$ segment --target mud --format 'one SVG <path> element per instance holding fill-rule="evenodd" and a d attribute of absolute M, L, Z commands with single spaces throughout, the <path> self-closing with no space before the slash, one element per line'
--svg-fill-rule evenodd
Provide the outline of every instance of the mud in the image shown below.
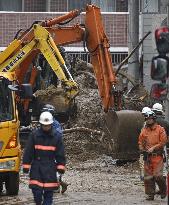
<path fill-rule="evenodd" d="M 68 162 L 67 171 L 64 176 L 63 180 L 69 183 L 68 190 L 64 194 L 56 193 L 54 195 L 54 204 L 62 205 L 121 205 L 141 204 L 148 205 L 160 205 L 167 204 L 167 199 L 162 200 L 159 196 L 155 196 L 155 200 L 151 202 L 145 200 L 144 189 L 143 183 L 140 181 L 138 165 L 138 162 L 124 164 L 123 166 L 116 166 L 116 160 L 114 160 L 110 157 L 105 155 L 101 155 L 95 159 L 91 159 L 84 162 L 74 162 L 70 160 Z M 31 192 L 28 188 L 28 177 L 26 177 L 21 173 L 20 187 L 20 191 L 18 197 L 13 197 L 1 196 L 0 204 L 13 204 L 17 205 L 24 204 L 34 204 Z"/>

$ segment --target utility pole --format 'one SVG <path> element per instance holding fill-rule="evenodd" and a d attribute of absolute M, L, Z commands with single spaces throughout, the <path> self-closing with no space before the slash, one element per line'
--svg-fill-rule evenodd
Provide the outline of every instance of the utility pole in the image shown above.
<path fill-rule="evenodd" d="M 169 120 L 169 94 L 168 92 L 166 101 L 165 114 L 165 118 L 168 122 Z M 168 0 L 167 5 L 167 26 L 169 26 L 169 0 Z M 166 81 L 167 85 L 167 89 L 169 89 L 169 79 L 168 77 Z"/>
<path fill-rule="evenodd" d="M 139 1 L 137 0 L 129 0 L 129 24 L 128 37 L 128 41 L 129 53 L 138 45 L 139 41 Z M 137 83 L 138 81 L 139 83 L 139 49 L 137 49 L 133 55 L 130 58 L 128 62 L 128 73 L 132 75 Z"/>

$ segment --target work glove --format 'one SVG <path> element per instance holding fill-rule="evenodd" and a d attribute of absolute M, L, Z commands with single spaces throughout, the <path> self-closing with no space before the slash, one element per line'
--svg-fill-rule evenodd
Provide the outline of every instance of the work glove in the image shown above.
<path fill-rule="evenodd" d="M 61 182 L 62 178 L 62 174 L 58 172 L 56 172 L 58 182 Z"/>
<path fill-rule="evenodd" d="M 23 173 L 28 174 L 29 173 L 29 169 L 25 168 L 23 168 Z"/>

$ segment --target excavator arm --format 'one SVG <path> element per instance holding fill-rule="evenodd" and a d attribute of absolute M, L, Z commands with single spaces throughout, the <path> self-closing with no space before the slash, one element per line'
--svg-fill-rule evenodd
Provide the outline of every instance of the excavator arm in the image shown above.
<path fill-rule="evenodd" d="M 101 96 L 105 112 L 107 112 L 109 108 L 114 106 L 114 99 L 113 90 L 116 83 L 115 73 L 113 69 L 109 48 L 110 47 L 108 39 L 104 31 L 103 25 L 102 23 L 100 10 L 98 7 L 94 6 L 88 6 L 86 10 L 85 28 L 86 28 L 88 35 L 86 40 L 86 44 L 91 57 L 91 62 L 93 66 L 95 75 L 97 80 L 100 96 Z"/>
<path fill-rule="evenodd" d="M 101 97 L 104 110 L 106 112 L 111 108 L 115 108 L 116 105 L 118 110 L 121 105 L 117 95 L 115 86 L 117 82 L 116 81 L 115 72 L 113 68 L 110 54 L 109 50 L 110 44 L 109 46 L 109 41 L 104 31 L 101 15 L 100 8 L 93 5 L 87 5 L 86 9 L 85 20 L 85 25 L 77 24 L 70 26 L 65 26 L 64 22 L 68 21 L 78 16 L 81 13 L 78 10 L 72 11 L 60 17 L 54 18 L 40 23 L 40 25 L 45 26 L 46 30 L 50 33 L 53 38 L 54 43 L 57 45 L 65 45 L 74 43 L 81 42 L 81 41 L 85 43 L 90 54 L 91 61 L 98 85 L 99 93 Z M 24 32 L 19 38 L 23 42 L 27 42 L 34 38 L 34 34 L 33 29 Z M 38 52 L 34 50 L 29 58 L 33 58 Z M 21 66 L 24 67 L 24 64 Z"/>
<path fill-rule="evenodd" d="M 73 79 L 66 66 L 64 60 L 61 55 L 52 38 L 48 31 L 43 27 L 37 24 L 36 23 L 33 27 L 34 34 L 34 38 L 32 38 L 30 42 L 26 44 L 22 48 L 18 49 L 19 48 L 23 42 L 20 40 L 14 40 L 5 51 L 0 54 L 1 63 L 0 66 L 0 72 L 11 72 L 15 71 L 22 62 L 27 59 L 30 54 L 33 50 L 38 50 L 43 54 L 47 61 L 50 65 L 54 72 L 61 82 L 66 94 L 68 99 L 72 99 L 77 95 L 78 91 L 78 87 L 76 83 Z M 69 79 L 66 78 L 66 76 L 61 67 L 60 64 L 63 66 L 67 73 L 69 77 Z M 9 57 L 9 53 L 11 55 L 14 53 L 13 57 Z M 17 49 L 19 50 L 17 52 L 16 49 Z"/>

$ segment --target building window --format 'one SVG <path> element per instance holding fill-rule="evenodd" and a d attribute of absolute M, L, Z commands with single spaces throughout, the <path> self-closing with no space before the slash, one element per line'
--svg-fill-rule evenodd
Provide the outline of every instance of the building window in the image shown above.
<path fill-rule="evenodd" d="M 116 12 L 128 12 L 128 0 L 116 0 Z"/>
<path fill-rule="evenodd" d="M 91 0 L 68 0 L 68 10 L 71 11 L 69 10 L 79 9 L 83 9 L 84 7 L 84 10 L 87 4 L 91 4 Z"/>
<path fill-rule="evenodd" d="M 159 0 L 142 0 L 142 12 L 145 13 L 158 13 L 159 11 Z"/>
<path fill-rule="evenodd" d="M 67 0 L 68 10 L 69 11 L 75 9 L 80 9 L 85 8 L 87 4 L 93 4 L 97 6 L 101 9 L 102 12 L 127 12 L 128 10 L 128 0 Z"/>
<path fill-rule="evenodd" d="M 116 10 L 116 0 L 112 1 L 114 0 L 91 0 L 91 3 L 97 5 L 99 8 L 100 6 L 101 11 L 104 12 L 115 12 Z"/>
<path fill-rule="evenodd" d="M 14 0 L 16 1 L 12 0 L 0 0 L 0 11 L 22 11 L 22 0 Z"/>

